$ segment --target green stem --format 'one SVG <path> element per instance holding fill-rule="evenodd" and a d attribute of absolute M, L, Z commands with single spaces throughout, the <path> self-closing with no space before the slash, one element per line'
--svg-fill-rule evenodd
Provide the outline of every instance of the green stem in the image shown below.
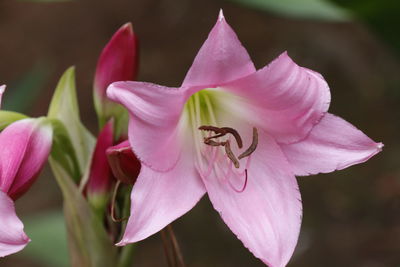
<path fill-rule="evenodd" d="M 117 267 L 131 267 L 133 262 L 133 258 L 135 247 L 136 247 L 135 244 L 130 244 L 123 247 L 122 247 L 119 258 Z"/>

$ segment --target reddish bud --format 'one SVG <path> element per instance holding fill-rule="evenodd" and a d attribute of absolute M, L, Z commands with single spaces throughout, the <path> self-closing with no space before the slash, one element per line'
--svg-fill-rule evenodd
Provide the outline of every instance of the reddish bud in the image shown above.
<path fill-rule="evenodd" d="M 118 117 L 123 109 L 117 104 L 108 100 L 106 94 L 107 87 L 112 83 L 116 81 L 134 80 L 137 74 L 138 58 L 138 48 L 137 39 L 133 31 L 131 23 L 127 23 L 120 28 L 112 37 L 108 44 L 104 48 L 99 58 L 94 79 L 94 99 L 96 111 L 100 119 L 101 125 L 107 121 L 112 117 Z"/>
<path fill-rule="evenodd" d="M 123 183 L 128 184 L 134 184 L 140 172 L 141 166 L 140 162 L 137 158 L 133 152 L 131 146 L 127 140 L 117 145 L 109 148 L 108 147 L 107 152 L 108 162 L 115 177 Z"/>
<path fill-rule="evenodd" d="M 98 137 L 96 145 L 93 154 L 90 169 L 89 177 L 87 185 L 87 193 L 89 200 L 96 198 L 100 196 L 108 196 L 112 186 L 112 173 L 107 161 L 106 151 L 108 147 L 113 146 L 113 120 L 110 120 L 104 127 L 100 133 Z"/>

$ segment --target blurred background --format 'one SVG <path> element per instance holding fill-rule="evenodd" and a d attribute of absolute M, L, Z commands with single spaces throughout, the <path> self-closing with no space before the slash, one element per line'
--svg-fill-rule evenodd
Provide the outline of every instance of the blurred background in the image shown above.
<path fill-rule="evenodd" d="M 140 61 L 139 80 L 171 86 L 179 86 L 200 47 L 217 19 L 219 9 L 223 8 L 226 19 L 234 29 L 251 56 L 257 68 L 261 68 L 285 50 L 298 64 L 320 72 L 329 83 L 332 95 L 331 112 L 348 120 L 376 141 L 385 143 L 384 151 L 365 163 L 334 173 L 298 178 L 303 199 L 304 213 L 301 235 L 295 254 L 288 267 L 317 266 L 400 267 L 400 18 L 400 0 L 205 0 L 200 1 L 188 0 L 107 0 L 36 1 L 0 0 L 0 84 L 8 84 L 2 108 L 21 112 L 34 116 L 44 116 L 58 79 L 67 67 L 76 65 L 78 91 L 82 120 L 95 134 L 97 123 L 92 101 L 92 82 L 97 59 L 101 50 L 115 31 L 123 24 L 131 21 L 140 40 Z M 33 241 L 20 253 L 0 259 L 0 266 L 49 266 L 69 266 L 61 211 L 62 205 L 61 193 L 47 168 L 41 177 L 28 193 L 17 202 L 17 212 L 24 222 L 27 233 Z M 188 266 L 263 266 L 228 229 L 205 197 L 194 209 L 173 224 Z M 156 235 L 137 244 L 135 266 L 166 266 L 160 236 Z"/>

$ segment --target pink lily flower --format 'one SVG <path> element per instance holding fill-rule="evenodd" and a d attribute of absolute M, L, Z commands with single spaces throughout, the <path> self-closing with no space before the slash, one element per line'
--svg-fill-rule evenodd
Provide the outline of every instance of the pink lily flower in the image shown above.
<path fill-rule="evenodd" d="M 52 127 L 42 119 L 24 119 L 11 124 L 0 133 L 0 226 L 0 258 L 22 250 L 30 240 L 24 232 L 22 223 L 17 216 L 14 205 L 14 201 L 27 191 L 38 176 L 50 152 L 52 141 Z"/>
<path fill-rule="evenodd" d="M 305 175 L 335 171 L 365 161 L 380 151 L 383 144 L 376 143 L 349 123 L 327 112 L 330 101 L 330 89 L 320 74 L 296 65 L 285 52 L 264 68 L 256 70 L 249 56 L 221 12 L 217 22 L 196 57 L 181 87 L 170 88 L 143 82 L 115 82 L 107 90 L 109 98 L 125 106 L 130 112 L 129 141 L 135 153 L 142 163 L 142 169 L 131 193 L 131 214 L 123 238 L 117 245 L 121 246 L 144 239 L 160 230 L 190 210 L 205 193 L 226 224 L 251 252 L 269 266 L 276 267 L 285 266 L 291 258 L 299 236 L 302 214 L 301 198 L 295 175 Z"/>

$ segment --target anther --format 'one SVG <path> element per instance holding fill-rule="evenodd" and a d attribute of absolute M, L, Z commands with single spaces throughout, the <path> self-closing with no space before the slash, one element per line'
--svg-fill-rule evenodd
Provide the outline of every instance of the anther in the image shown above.
<path fill-rule="evenodd" d="M 239 148 L 242 148 L 243 147 L 243 143 L 241 137 L 238 132 L 234 129 L 229 127 L 222 127 L 221 129 L 233 135 L 236 141 Z"/>
<path fill-rule="evenodd" d="M 225 131 L 221 130 L 221 128 L 214 126 L 202 125 L 204 126 L 201 126 L 197 129 L 207 131 L 213 131 L 215 133 L 220 133 L 220 134 L 224 132 Z"/>
<path fill-rule="evenodd" d="M 250 156 L 256 149 L 258 144 L 258 133 L 257 128 L 253 127 L 253 137 L 252 142 L 248 149 L 238 156 L 238 158 L 239 160 L 246 157 Z"/>
<path fill-rule="evenodd" d="M 239 162 L 236 158 L 230 147 L 230 143 L 229 140 L 227 140 L 224 145 L 225 146 L 225 150 L 226 154 L 228 157 L 233 163 L 235 167 L 235 168 L 239 168 L 240 167 L 240 163 Z"/>
<path fill-rule="evenodd" d="M 208 143 L 207 142 L 208 140 L 217 138 L 225 136 L 227 134 L 231 134 L 235 139 L 239 148 L 242 148 L 243 146 L 242 138 L 236 130 L 230 127 L 221 127 L 221 128 L 214 126 L 204 125 L 197 128 L 200 130 L 207 131 L 211 131 L 215 133 L 217 135 L 210 136 L 206 138 L 204 138 L 204 141 L 207 145 Z"/>

